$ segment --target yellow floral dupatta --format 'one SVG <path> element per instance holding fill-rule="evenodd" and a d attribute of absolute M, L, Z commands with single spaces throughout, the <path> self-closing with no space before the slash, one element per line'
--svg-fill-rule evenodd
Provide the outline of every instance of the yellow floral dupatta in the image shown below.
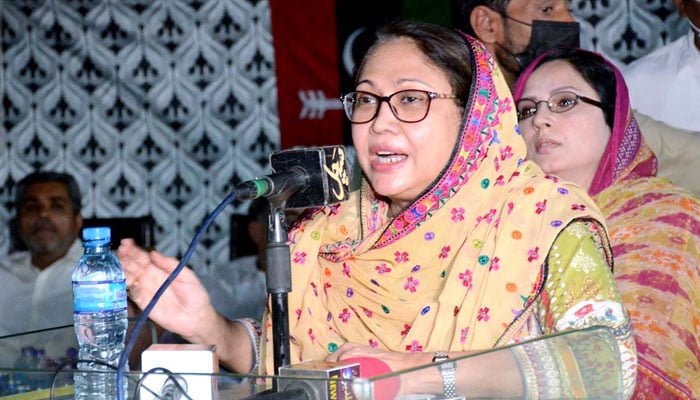
<path fill-rule="evenodd" d="M 589 191 L 606 217 L 614 258 L 614 275 L 625 305 L 632 319 L 638 356 L 638 369 L 635 399 L 651 399 L 700 398 L 700 205 L 691 192 L 672 184 L 666 178 L 656 178 L 657 159 L 644 140 L 630 107 L 628 90 L 621 72 L 611 63 L 601 58 L 614 70 L 616 78 L 616 98 L 614 119 L 610 138 Z M 538 58 L 522 73 L 515 91 L 516 98 L 521 94 L 528 77 L 540 62 Z"/>
<path fill-rule="evenodd" d="M 479 42 L 466 37 L 472 56 L 472 89 L 466 105 L 462 130 L 451 159 L 432 185 L 408 207 L 393 219 L 387 216 L 388 204 L 375 196 L 367 181 L 344 203 L 317 209 L 290 232 L 293 290 L 289 296 L 291 351 L 291 363 L 324 358 L 344 342 L 353 342 L 387 350 L 405 352 L 484 349 L 532 334 L 518 323 L 526 318 L 524 311 L 539 294 L 546 273 L 545 261 L 551 246 L 560 231 L 576 218 L 603 220 L 590 198 L 576 186 L 545 176 L 538 166 L 525 160 L 526 148 L 518 130 L 513 101 L 505 81 L 490 55 Z M 265 357 L 264 353 L 272 354 L 271 331 L 268 317 L 262 359 L 267 361 L 267 371 L 272 371 L 272 357 Z"/>

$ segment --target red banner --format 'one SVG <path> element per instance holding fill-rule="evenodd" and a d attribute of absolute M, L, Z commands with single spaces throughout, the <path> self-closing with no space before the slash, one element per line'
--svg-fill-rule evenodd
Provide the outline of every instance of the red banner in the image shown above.
<path fill-rule="evenodd" d="M 346 121 L 338 98 L 340 94 L 353 89 L 352 74 L 355 67 L 371 42 L 375 28 L 390 19 L 400 16 L 437 23 L 447 23 L 449 15 L 449 0 L 355 0 L 351 1 L 321 0 L 292 1 L 288 0 L 270 0 L 273 40 L 275 55 L 281 137 L 281 147 L 350 144 L 350 124 Z"/>
<path fill-rule="evenodd" d="M 300 2 L 285 0 L 270 0 L 278 93 L 278 104 L 282 149 L 298 146 L 315 146 L 335 144 L 342 144 L 343 115 L 339 98 L 340 93 L 335 1 L 323 0 L 305 0 Z"/>

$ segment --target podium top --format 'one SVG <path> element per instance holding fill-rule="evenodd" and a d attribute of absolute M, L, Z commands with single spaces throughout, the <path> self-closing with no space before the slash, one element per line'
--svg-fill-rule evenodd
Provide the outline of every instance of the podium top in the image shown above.
<path fill-rule="evenodd" d="M 433 390 L 436 381 L 440 380 L 440 365 L 446 362 L 453 363 L 459 380 L 459 370 L 482 374 L 486 377 L 478 386 L 458 395 L 466 397 L 496 398 L 533 397 L 537 394 L 529 392 L 534 386 L 526 384 L 531 380 L 549 379 L 559 384 L 548 386 L 550 393 L 539 393 L 540 396 L 566 398 L 595 398 L 618 399 L 623 398 L 622 371 L 619 351 L 612 330 L 604 327 L 594 327 L 539 338 L 411 369 L 396 371 L 368 378 L 347 378 L 336 375 L 327 377 L 311 376 L 265 376 L 234 374 L 223 372 L 209 374 L 184 371 L 172 371 L 185 378 L 210 379 L 216 399 L 232 399 L 261 400 L 276 398 L 315 398 L 313 387 L 332 388 L 345 390 L 344 398 L 363 400 L 382 399 L 417 400 L 437 400 L 442 398 L 442 391 Z M 34 399 L 50 399 L 50 388 L 53 381 L 55 386 L 54 399 L 72 399 L 72 374 L 76 371 L 68 369 L 57 370 L 57 366 L 15 369 L 12 358 L 0 357 L 0 399 L 7 400 Z M 48 344 L 55 338 L 74 333 L 71 325 L 42 331 L 0 337 L 0 349 L 18 349 L 38 342 Z M 506 385 L 498 366 L 504 363 L 516 363 L 524 384 Z M 19 376 L 30 377 L 33 382 L 40 382 L 39 386 L 27 387 L 24 394 L 12 394 L 7 385 Z M 135 399 L 134 391 L 146 375 L 139 371 L 130 371 L 126 376 L 129 387 L 126 398 Z M 411 382 L 411 387 L 424 388 L 426 392 L 403 393 L 401 382 Z M 283 394 L 270 392 L 273 387 L 290 391 Z M 387 387 L 398 387 L 398 392 L 387 394 Z M 162 383 L 168 375 L 161 372 L 147 374 L 160 375 Z M 160 387 L 145 390 L 159 391 Z"/>

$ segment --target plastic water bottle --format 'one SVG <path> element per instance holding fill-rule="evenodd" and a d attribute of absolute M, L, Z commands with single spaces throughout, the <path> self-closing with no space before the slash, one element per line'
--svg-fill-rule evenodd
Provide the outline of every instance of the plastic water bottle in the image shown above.
<path fill-rule="evenodd" d="M 0 373 L 0 396 L 4 396 L 7 395 L 12 394 L 11 388 L 10 385 L 10 378 L 9 374 L 5 373 Z"/>
<path fill-rule="evenodd" d="M 117 398 L 116 382 L 117 375 L 115 370 L 124 347 L 128 322 L 125 278 L 121 265 L 110 249 L 111 232 L 108 227 L 92 227 L 83 229 L 83 240 L 84 252 L 72 274 L 74 321 L 74 325 L 79 346 L 77 371 L 74 375 L 76 400 L 113 399 Z"/>
<path fill-rule="evenodd" d="M 46 354 L 46 350 L 42 348 L 38 348 L 36 351 L 36 358 L 35 362 L 38 369 L 45 372 L 36 374 L 31 380 L 33 383 L 33 389 L 39 389 L 50 388 L 53 378 L 52 374 L 45 373 L 48 371 L 54 371 L 57 367 L 54 360 Z"/>
<path fill-rule="evenodd" d="M 30 346 L 22 347 L 20 355 L 14 362 L 14 366 L 18 371 L 11 378 L 9 385 L 9 389 L 10 393 L 24 393 L 35 389 L 32 380 L 32 373 L 27 371 L 35 370 L 38 369 L 36 358 L 36 349 Z"/>

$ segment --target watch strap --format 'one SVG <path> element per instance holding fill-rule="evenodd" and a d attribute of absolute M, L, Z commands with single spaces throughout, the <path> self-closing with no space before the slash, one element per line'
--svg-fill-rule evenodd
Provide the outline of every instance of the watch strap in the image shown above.
<path fill-rule="evenodd" d="M 450 358 L 445 352 L 438 351 L 433 358 L 433 362 L 439 362 L 438 367 L 442 376 L 443 382 L 444 395 L 445 399 L 461 399 L 464 397 L 458 397 L 456 392 L 455 377 L 456 368 L 454 362 L 444 362 Z"/>

